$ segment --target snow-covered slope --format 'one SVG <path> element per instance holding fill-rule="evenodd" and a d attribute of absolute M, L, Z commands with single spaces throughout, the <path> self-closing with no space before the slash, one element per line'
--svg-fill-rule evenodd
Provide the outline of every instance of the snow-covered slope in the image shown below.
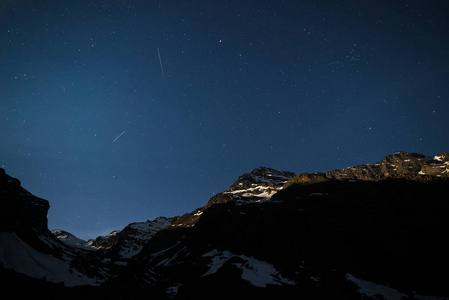
<path fill-rule="evenodd" d="M 60 241 L 48 230 L 46 215 L 50 205 L 46 200 L 36 197 L 21 187 L 20 181 L 7 175 L 4 170 L 0 168 L 0 271 L 4 269 L 11 270 L 39 279 L 44 279 L 50 282 L 61 283 L 67 286 L 84 285 L 98 285 L 113 274 L 109 265 L 104 263 L 102 257 L 91 251 L 84 250 L 79 247 L 71 247 Z M 59 232 L 61 238 L 73 246 L 80 242 L 75 237 Z"/>
<path fill-rule="evenodd" d="M 79 271 L 70 265 L 73 258 L 65 253 L 60 258 L 53 255 L 41 252 L 29 245 L 24 241 L 14 232 L 0 232 L 0 262 L 4 268 L 13 270 L 37 279 L 44 279 L 51 282 L 58 283 L 62 282 L 65 286 L 88 285 L 97 285 L 102 282 L 102 278 L 94 277 L 89 277 Z"/>
<path fill-rule="evenodd" d="M 204 254 L 203 257 L 212 259 L 208 266 L 209 270 L 200 277 L 202 277 L 211 275 L 215 273 L 227 263 L 233 259 L 237 261 L 232 263 L 233 266 L 241 270 L 241 278 L 249 282 L 254 286 L 261 287 L 265 287 L 268 285 L 296 285 L 295 281 L 283 277 L 277 269 L 271 264 L 264 261 L 261 261 L 253 257 L 249 257 L 245 255 L 236 255 L 227 250 L 221 251 L 215 249 Z"/>
<path fill-rule="evenodd" d="M 123 258 L 129 258 L 139 253 L 145 245 L 158 231 L 172 223 L 173 218 L 159 217 L 158 218 L 144 222 L 137 222 L 127 225 L 123 230 L 115 231 L 106 236 L 99 237 L 94 241 L 89 241 L 92 247 L 95 247 L 99 250 L 106 252 L 106 254 Z"/>
<path fill-rule="evenodd" d="M 83 249 L 92 251 L 97 250 L 97 248 L 93 246 L 91 242 L 87 242 L 83 240 L 78 238 L 72 234 L 62 230 L 56 229 L 51 231 L 53 235 L 59 239 L 60 241 L 69 246 Z"/>

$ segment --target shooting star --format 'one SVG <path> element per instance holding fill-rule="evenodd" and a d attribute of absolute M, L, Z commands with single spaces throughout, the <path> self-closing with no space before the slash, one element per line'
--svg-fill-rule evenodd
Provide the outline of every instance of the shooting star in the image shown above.
<path fill-rule="evenodd" d="M 113 141 L 114 142 L 120 138 L 125 132 L 124 130 L 121 134 L 116 137 Z"/>
<path fill-rule="evenodd" d="M 343 63 L 339 61 L 334 61 L 328 64 L 329 65 L 339 64 L 343 65 Z"/>
<path fill-rule="evenodd" d="M 165 76 L 163 67 L 160 53 L 159 48 L 158 46 L 157 49 L 159 60 L 162 73 L 163 79 L 164 83 L 165 81 Z"/>

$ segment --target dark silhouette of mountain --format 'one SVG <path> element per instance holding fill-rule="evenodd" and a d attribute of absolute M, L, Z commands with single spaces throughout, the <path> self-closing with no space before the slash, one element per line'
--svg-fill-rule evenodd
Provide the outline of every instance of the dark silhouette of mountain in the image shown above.
<path fill-rule="evenodd" d="M 37 288 L 45 281 L 45 286 L 62 283 L 66 286 L 95 285 L 105 282 L 107 278 L 114 275 L 121 266 L 104 261 L 104 257 L 95 252 L 84 250 L 78 247 L 68 246 L 60 241 L 47 229 L 47 212 L 49 208 L 49 202 L 34 196 L 19 185 L 20 181 L 7 175 L 4 170 L 0 168 L 0 276 L 1 288 L 20 288 L 29 284 Z M 19 278 L 16 282 L 13 278 Z M 22 290 L 30 292 L 26 289 Z"/>
<path fill-rule="evenodd" d="M 104 249 L 89 251 L 67 245 L 52 237 L 46 227 L 46 213 L 48 202 L 37 198 L 22 189 L 19 182 L 3 173 L 0 177 L 2 215 L 0 252 L 2 283 L 8 287 L 28 286 L 37 291 L 55 296 L 70 295 L 74 298 L 140 298 L 144 295 L 158 299 L 220 299 L 239 298 L 280 299 L 293 297 L 309 299 L 424 299 L 429 295 L 441 299 L 449 295 L 445 273 L 449 266 L 447 239 L 449 232 L 449 154 L 432 157 L 414 153 L 399 152 L 386 157 L 378 163 L 313 174 L 307 173 L 298 174 L 261 167 L 241 176 L 229 189 L 212 197 L 204 206 L 179 217 L 131 224 L 111 237 L 96 241 L 95 247 Z M 18 243 L 9 238 L 12 233 L 35 252 L 44 253 L 37 240 L 51 241 L 53 256 L 66 261 L 74 273 L 92 281 L 84 283 L 59 285 L 23 271 L 10 248 Z M 40 255 L 33 255 L 36 265 L 45 264 Z M 72 239 L 67 233 L 59 232 L 59 239 Z"/>

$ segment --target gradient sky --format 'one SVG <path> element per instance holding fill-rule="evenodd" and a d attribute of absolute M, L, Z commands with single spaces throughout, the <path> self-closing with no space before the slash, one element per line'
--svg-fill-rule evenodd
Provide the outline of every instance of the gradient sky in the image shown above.
<path fill-rule="evenodd" d="M 2 0 L 0 7 L 0 165 L 8 174 L 21 180 L 23 188 L 50 202 L 49 229 L 64 229 L 86 240 L 119 229 L 132 222 L 182 214 L 204 205 L 211 196 L 228 188 L 240 175 L 262 165 L 299 173 L 322 171 L 378 161 L 387 155 L 400 150 L 434 155 L 449 151 L 449 1 L 239 1 L 61 0 Z"/>

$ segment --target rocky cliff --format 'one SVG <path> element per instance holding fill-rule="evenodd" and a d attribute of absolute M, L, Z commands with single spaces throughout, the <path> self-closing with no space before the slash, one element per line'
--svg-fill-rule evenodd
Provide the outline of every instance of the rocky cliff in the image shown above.
<path fill-rule="evenodd" d="M 31 230 L 38 230 L 43 232 L 47 230 L 47 214 L 49 207 L 49 202 L 43 199 L 34 196 L 23 188 L 22 188 L 19 180 L 10 176 L 5 173 L 5 170 L 0 168 L 0 203 L 2 207 L 0 211 L 0 231 L 7 232 L 12 232 L 14 231 L 21 234 L 25 234 Z"/>
<path fill-rule="evenodd" d="M 88 285 L 98 285 L 114 273 L 115 266 L 103 263 L 103 258 L 95 253 L 66 245 L 58 240 L 47 228 L 47 212 L 49 208 L 49 201 L 36 197 L 21 187 L 20 181 L 7 175 L 4 170 L 0 168 L 0 271 L 2 286 L 4 282 L 8 282 L 13 287 L 20 286 L 20 282 L 13 282 L 7 281 L 17 275 L 10 275 L 16 273 L 28 276 L 21 279 L 22 284 L 33 282 L 37 286 L 41 285 L 42 281 L 56 283 L 61 283 L 67 286 Z M 30 281 L 30 278 L 35 278 L 38 282 Z"/>

